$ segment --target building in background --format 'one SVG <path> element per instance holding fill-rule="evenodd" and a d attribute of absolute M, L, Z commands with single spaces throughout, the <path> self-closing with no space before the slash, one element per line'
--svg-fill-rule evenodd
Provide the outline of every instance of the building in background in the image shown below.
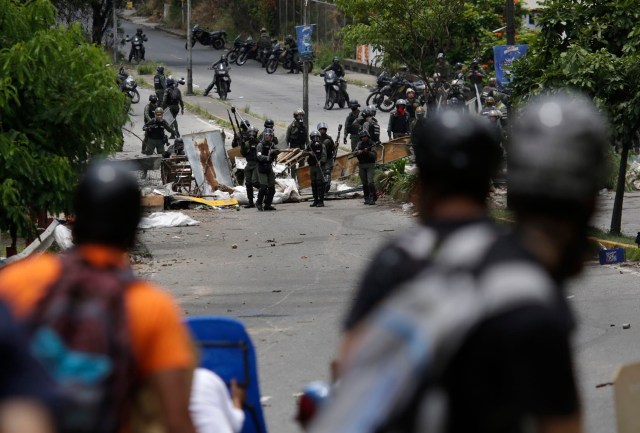
<path fill-rule="evenodd" d="M 537 22 L 536 18 L 540 11 L 542 7 L 541 0 L 524 0 L 523 6 L 527 9 L 527 13 L 523 17 L 523 25 L 527 28 L 532 30 L 537 28 Z"/>

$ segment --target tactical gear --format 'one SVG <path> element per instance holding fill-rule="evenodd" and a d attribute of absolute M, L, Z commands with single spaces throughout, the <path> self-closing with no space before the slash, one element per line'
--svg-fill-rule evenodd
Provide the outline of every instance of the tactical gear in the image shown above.
<path fill-rule="evenodd" d="M 299 116 L 304 116 L 305 114 L 304 110 L 301 107 L 293 112 L 293 117 L 296 118 Z"/>
<path fill-rule="evenodd" d="M 364 129 L 361 129 L 358 133 L 358 137 L 361 138 L 366 137 L 370 137 L 370 135 L 368 131 Z"/>
<path fill-rule="evenodd" d="M 340 61 L 339 57 L 335 56 L 333 58 L 333 63 L 338 63 Z"/>
<path fill-rule="evenodd" d="M 360 107 L 360 105 L 358 101 L 356 100 L 350 100 L 348 104 L 349 108 L 353 109 L 356 108 Z"/>
<path fill-rule="evenodd" d="M 247 131 L 247 135 L 252 138 L 256 138 L 258 134 L 258 130 L 256 127 L 252 126 L 250 126 Z"/>
<path fill-rule="evenodd" d="M 606 170 L 608 133 L 604 119 L 594 106 L 591 100 L 579 94 L 563 93 L 554 95 L 535 98 L 524 109 L 514 125 L 512 145 L 509 154 L 509 184 L 510 204 L 513 198 L 513 208 L 517 210 L 556 212 L 567 215 L 586 211 L 597 192 L 601 187 Z"/>
<path fill-rule="evenodd" d="M 251 126 L 249 121 L 248 120 L 244 120 L 240 123 L 240 127 L 243 131 L 247 131 L 250 126 Z"/>
<path fill-rule="evenodd" d="M 155 107 L 154 114 L 157 116 L 161 116 L 165 113 L 164 112 L 163 108 L 159 107 L 157 107 L 156 109 Z"/>
<path fill-rule="evenodd" d="M 374 117 L 376 116 L 377 110 L 375 105 L 369 105 L 367 108 L 367 112 L 369 116 Z"/>
<path fill-rule="evenodd" d="M 274 121 L 271 119 L 267 119 L 266 121 L 265 119 L 264 126 L 265 128 L 269 128 L 273 129 L 274 127 Z"/>
<path fill-rule="evenodd" d="M 159 102 L 158 101 L 158 97 L 154 94 L 151 94 L 149 97 L 149 101 L 155 103 Z"/>
<path fill-rule="evenodd" d="M 420 107 L 416 108 L 416 118 L 419 119 L 424 119 L 426 113 L 425 112 L 424 108 L 422 106 L 418 106 Z"/>
<path fill-rule="evenodd" d="M 317 124 L 317 130 L 326 129 L 324 130 L 328 129 L 328 125 L 324 122 L 321 122 Z"/>
<path fill-rule="evenodd" d="M 321 135 L 319 131 L 317 130 L 313 130 L 310 134 L 310 139 L 315 142 L 320 140 L 320 135 Z"/>
<path fill-rule="evenodd" d="M 164 74 L 164 67 L 162 66 L 158 66 L 156 69 L 158 73 L 163 74 Z"/>
<path fill-rule="evenodd" d="M 273 129 L 269 128 L 265 128 L 263 132 L 263 138 L 273 138 L 274 134 L 274 133 Z"/>

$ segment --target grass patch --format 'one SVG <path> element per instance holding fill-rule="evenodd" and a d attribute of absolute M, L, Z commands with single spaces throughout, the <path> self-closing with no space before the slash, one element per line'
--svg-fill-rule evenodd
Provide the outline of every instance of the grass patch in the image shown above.
<path fill-rule="evenodd" d="M 231 123 L 223 119 L 218 117 L 211 114 L 206 110 L 200 106 L 187 103 L 185 103 L 185 108 L 191 112 L 199 115 L 210 120 L 213 120 L 218 126 L 229 129 L 232 128 Z"/>
<path fill-rule="evenodd" d="M 347 80 L 348 84 L 349 84 L 353 86 L 357 86 L 365 88 L 370 88 L 370 86 L 364 82 L 360 80 L 354 79 L 349 79 Z"/>

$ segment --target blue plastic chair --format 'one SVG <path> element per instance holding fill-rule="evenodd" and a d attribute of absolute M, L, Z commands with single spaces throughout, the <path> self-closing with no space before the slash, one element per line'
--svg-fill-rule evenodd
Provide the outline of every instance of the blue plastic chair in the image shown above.
<path fill-rule="evenodd" d="M 245 420 L 241 433 L 267 433 L 264 417 L 260 400 L 260 396 L 255 349 L 243 323 L 234 318 L 219 316 L 189 317 L 186 322 L 195 343 L 200 347 L 200 366 L 215 372 L 229 387 L 231 379 L 235 378 L 239 384 L 246 389 L 246 399 L 244 407 L 245 415 Z"/>

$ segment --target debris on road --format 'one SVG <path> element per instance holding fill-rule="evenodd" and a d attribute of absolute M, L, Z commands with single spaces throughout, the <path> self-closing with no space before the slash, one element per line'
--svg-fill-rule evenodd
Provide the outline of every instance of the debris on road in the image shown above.
<path fill-rule="evenodd" d="M 170 227 L 177 227 L 198 225 L 200 222 L 180 212 L 155 212 L 146 217 L 143 217 L 139 225 L 139 229 L 161 228 Z"/>

